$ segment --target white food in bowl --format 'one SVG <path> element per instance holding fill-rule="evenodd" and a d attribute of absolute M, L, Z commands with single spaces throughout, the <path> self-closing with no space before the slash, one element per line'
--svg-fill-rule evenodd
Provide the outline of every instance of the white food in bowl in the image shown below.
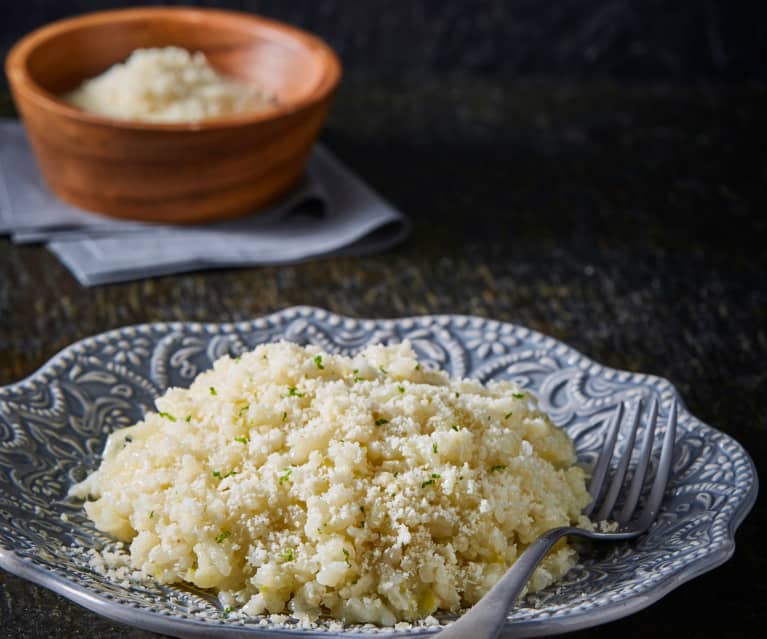
<path fill-rule="evenodd" d="M 211 67 L 202 52 L 193 53 L 178 47 L 136 49 L 125 62 L 116 64 L 97 77 L 84 81 L 78 88 L 64 96 L 65 101 L 86 111 L 119 119 L 166 123 L 191 122 L 261 110 L 272 105 L 274 101 L 252 87 L 225 77 Z"/>
<path fill-rule="evenodd" d="M 450 381 L 444 373 L 423 370 L 409 344 L 370 347 L 353 358 L 326 354 L 319 349 L 285 342 L 263 345 L 235 360 L 225 356 L 186 389 L 169 389 L 143 421 L 110 435 L 100 468 L 70 492 L 87 500 L 84 508 L 97 527 L 130 544 L 131 565 L 163 583 L 187 582 L 217 591 L 222 605 L 248 614 L 287 613 L 312 620 L 326 615 L 347 622 L 370 622 L 386 626 L 472 605 L 493 585 L 527 545 L 548 528 L 571 524 L 592 526 L 580 511 L 589 501 L 583 470 L 576 465 L 573 443 L 536 407 L 534 398 L 509 382 Z M 562 541 L 531 578 L 530 590 L 542 589 L 565 574 L 574 565 L 575 551 Z"/>

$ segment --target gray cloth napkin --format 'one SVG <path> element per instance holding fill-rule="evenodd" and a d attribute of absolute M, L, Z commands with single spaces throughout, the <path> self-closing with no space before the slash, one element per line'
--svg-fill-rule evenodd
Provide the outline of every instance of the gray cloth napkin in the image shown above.
<path fill-rule="evenodd" d="M 90 286 L 213 267 L 277 264 L 304 261 L 330 255 L 360 255 L 385 250 L 404 240 L 411 228 L 408 219 L 374 192 L 322 145 L 316 146 L 308 163 L 305 181 L 290 194 L 264 211 L 231 221 L 197 226 L 156 225 L 110 219 L 82 211 L 59 200 L 47 189 L 38 170 L 22 126 L 17 120 L 0 120 L 0 234 L 10 234 L 15 243 L 45 242 L 84 286 Z"/>

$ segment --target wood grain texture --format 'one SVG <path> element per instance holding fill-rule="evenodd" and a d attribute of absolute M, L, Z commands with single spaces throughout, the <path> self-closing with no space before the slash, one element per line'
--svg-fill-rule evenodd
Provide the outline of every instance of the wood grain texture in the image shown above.
<path fill-rule="evenodd" d="M 185 223 L 223 219 L 254 211 L 280 196 L 300 179 L 309 151 L 324 122 L 341 71 L 338 59 L 323 42 L 301 31 L 251 15 L 220 11 L 163 8 L 101 12 L 55 23 L 29 35 L 12 50 L 5 65 L 16 104 L 25 123 L 38 163 L 49 186 L 63 199 L 88 210 L 116 217 L 162 222 Z M 276 105 L 259 112 L 184 124 L 159 124 L 116 120 L 84 112 L 64 103 L 56 97 L 126 58 L 135 48 L 171 45 L 205 53 L 212 65 L 225 74 L 251 84 L 276 97 Z"/>

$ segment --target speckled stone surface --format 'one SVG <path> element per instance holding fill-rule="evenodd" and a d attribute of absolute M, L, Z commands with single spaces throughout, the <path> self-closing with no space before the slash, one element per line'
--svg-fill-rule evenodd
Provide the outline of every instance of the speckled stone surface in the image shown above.
<path fill-rule="evenodd" d="M 348 315 L 389 317 L 425 313 L 470 313 L 522 324 L 549 334 L 610 366 L 660 375 L 674 382 L 693 413 L 743 442 L 760 469 L 767 458 L 767 224 L 764 217 L 767 200 L 767 88 L 758 85 L 681 87 L 483 81 L 455 78 L 423 83 L 386 83 L 358 77 L 346 79 L 324 137 L 331 148 L 415 221 L 412 239 L 393 252 L 361 259 L 339 258 L 296 266 L 203 272 L 86 290 L 42 247 L 16 247 L 0 238 L 0 385 L 30 374 L 56 351 L 81 337 L 125 324 L 159 320 L 227 321 L 250 318 L 293 304 L 310 304 Z M 726 565 L 683 586 L 642 613 L 571 637 L 644 637 L 650 632 L 676 637 L 762 637 L 767 624 L 765 575 L 767 556 L 763 549 L 764 501 L 762 497 L 738 534 L 736 555 Z M 40 588 L 0 572 L 0 636 L 18 638 L 145 638 L 153 635 L 106 621 Z"/>

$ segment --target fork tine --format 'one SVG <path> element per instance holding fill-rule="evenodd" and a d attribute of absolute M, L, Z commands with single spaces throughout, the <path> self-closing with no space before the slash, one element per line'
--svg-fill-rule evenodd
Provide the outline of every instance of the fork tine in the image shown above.
<path fill-rule="evenodd" d="M 613 415 L 605 441 L 592 475 L 588 488 L 589 492 L 592 496 L 592 501 L 583 511 L 586 516 L 589 516 L 594 508 L 601 493 L 609 463 L 612 456 L 624 408 L 624 404 L 622 401 L 617 407 Z"/>
<path fill-rule="evenodd" d="M 649 526 L 651 522 L 655 520 L 663 498 L 670 474 L 676 433 L 677 419 L 677 401 L 673 399 L 670 408 L 658 467 L 649 498 L 638 520 L 637 525 L 643 527 Z"/>
<path fill-rule="evenodd" d="M 623 508 L 616 519 L 622 525 L 629 521 L 633 515 L 640 497 L 642 487 L 645 481 L 654 439 L 654 434 L 656 429 L 658 409 L 658 403 L 657 398 L 653 398 L 647 420 L 642 446 L 627 497 L 626 497 Z"/>
<path fill-rule="evenodd" d="M 627 436 L 625 449 L 615 470 L 605 497 L 595 519 L 601 521 L 607 518 L 613 510 L 616 501 L 623 484 L 627 469 L 631 458 L 637 432 L 641 410 L 641 398 L 639 398 Z"/>

